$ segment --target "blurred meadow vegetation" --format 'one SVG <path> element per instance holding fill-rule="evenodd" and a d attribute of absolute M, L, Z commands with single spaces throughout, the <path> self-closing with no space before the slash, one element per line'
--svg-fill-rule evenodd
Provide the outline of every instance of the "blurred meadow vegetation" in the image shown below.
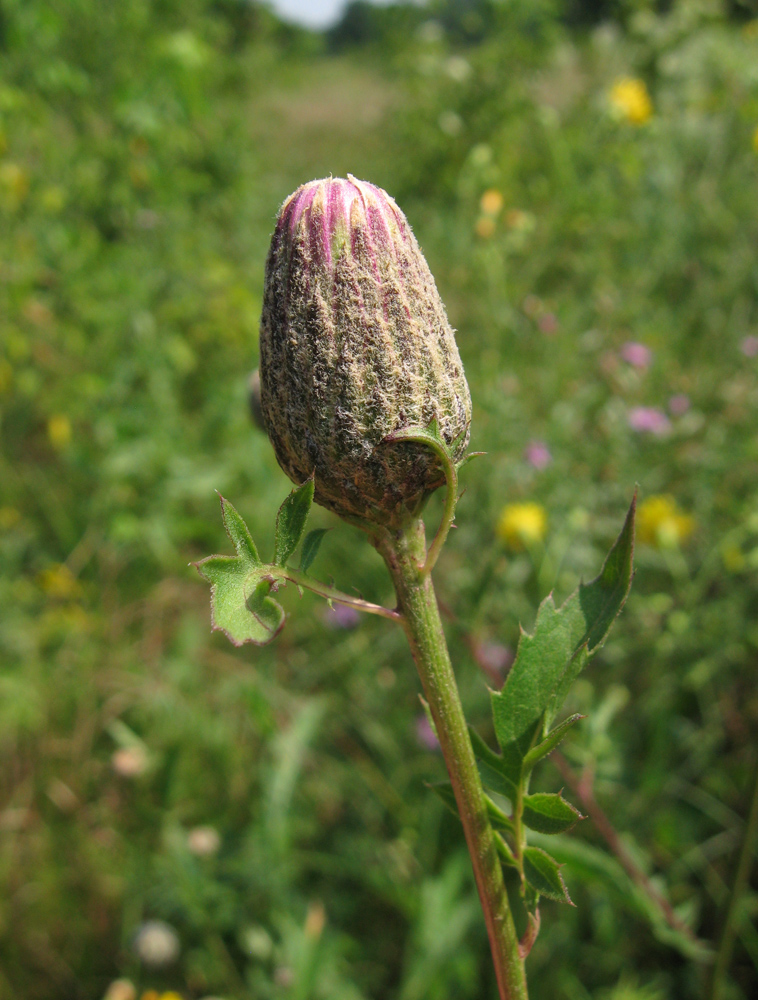
<path fill-rule="evenodd" d="M 748 4 L 452 0 L 378 8 L 355 2 L 327 35 L 284 26 L 266 7 L 240 0 L 0 0 L 0 998 L 26 1000 L 232 997 L 236 1000 L 469 1000 L 496 996 L 485 934 L 460 828 L 424 784 L 444 776 L 418 704 L 418 683 L 402 632 L 385 621 L 334 613 L 310 595 L 284 594 L 288 625 L 272 647 L 235 649 L 210 629 L 207 587 L 188 563 L 211 552 L 229 552 L 214 489 L 233 500 L 267 558 L 276 508 L 291 487 L 247 411 L 247 375 L 256 365 L 263 264 L 278 204 L 302 181 L 349 172 L 385 187 L 405 210 L 428 257 L 457 333 L 474 400 L 472 448 L 488 452 L 465 469 L 457 524 L 435 574 L 468 715 L 491 737 L 487 687 L 501 684 L 519 634 L 551 588 L 559 599 L 598 570 L 636 485 L 641 488 L 636 577 L 629 602 L 607 647 L 576 686 L 567 708 L 588 715 L 541 773 L 542 790 L 561 789 L 589 817 L 568 838 L 551 838 L 577 908 L 543 902 L 541 933 L 527 964 L 533 997 L 561 1000 L 747 1000 L 758 995 L 758 893 L 755 834 L 758 710 L 758 23 Z M 313 572 L 373 599 L 392 601 L 388 577 L 363 536 L 315 508 L 310 527 L 332 527 Z"/>

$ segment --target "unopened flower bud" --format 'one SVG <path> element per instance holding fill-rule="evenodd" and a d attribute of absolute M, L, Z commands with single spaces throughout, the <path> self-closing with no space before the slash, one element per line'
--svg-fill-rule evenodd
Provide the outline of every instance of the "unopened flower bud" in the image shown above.
<path fill-rule="evenodd" d="M 471 407 L 469 392 L 453 333 L 431 272 L 403 213 L 383 190 L 351 177 L 313 181 L 300 188 L 282 205 L 267 261 L 260 341 L 261 403 L 265 423 L 281 467 L 298 484 L 315 472 L 315 499 L 343 517 L 398 528 L 417 515 L 430 493 L 444 483 L 444 474 L 434 453 L 424 444 L 387 442 L 388 436 L 411 427 L 428 427 L 434 419 L 455 460 L 462 458 L 468 442 Z"/>

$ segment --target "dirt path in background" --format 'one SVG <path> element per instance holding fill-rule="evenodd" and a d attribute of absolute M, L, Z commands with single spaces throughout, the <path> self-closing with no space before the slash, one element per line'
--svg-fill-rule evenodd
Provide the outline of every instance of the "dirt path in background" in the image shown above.
<path fill-rule="evenodd" d="M 348 172 L 380 183 L 390 161 L 385 125 L 401 97 L 400 87 L 374 69 L 361 67 L 354 60 L 325 58 L 292 68 L 285 86 L 277 86 L 261 94 L 251 107 L 252 133 L 267 181 L 284 194 L 307 179 L 328 175 L 343 176 Z"/>

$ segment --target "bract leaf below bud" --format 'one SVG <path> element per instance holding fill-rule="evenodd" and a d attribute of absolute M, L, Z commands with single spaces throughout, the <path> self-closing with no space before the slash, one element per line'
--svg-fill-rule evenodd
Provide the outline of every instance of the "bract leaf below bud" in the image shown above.
<path fill-rule="evenodd" d="M 444 482 L 444 474 L 432 451 L 418 443 L 385 443 L 387 436 L 408 427 L 427 426 L 436 419 L 442 439 L 452 447 L 455 462 L 462 458 L 468 443 L 472 404 L 455 339 L 428 265 L 402 212 L 384 190 L 351 177 L 313 181 L 297 189 L 280 210 L 267 261 L 260 338 L 261 405 L 265 424 L 281 467 L 295 483 L 302 483 L 315 471 L 315 500 L 342 516 L 398 529 L 416 515 L 431 492 Z"/>

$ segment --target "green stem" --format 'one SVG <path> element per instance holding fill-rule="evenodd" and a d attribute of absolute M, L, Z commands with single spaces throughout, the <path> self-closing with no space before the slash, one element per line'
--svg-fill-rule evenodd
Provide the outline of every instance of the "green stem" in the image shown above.
<path fill-rule="evenodd" d="M 523 856 L 525 841 L 523 826 L 523 803 L 524 788 L 523 781 L 520 781 L 517 787 L 517 796 L 514 805 L 514 812 L 513 817 L 514 829 L 515 855 L 522 879 L 522 887 L 524 878 L 523 867 Z"/>
<path fill-rule="evenodd" d="M 489 822 L 486 803 L 443 631 L 431 577 L 426 571 L 424 527 L 420 520 L 398 533 L 383 532 L 374 536 L 374 543 L 385 560 L 395 585 L 402 624 L 408 639 L 432 716 L 455 796 L 469 851 L 489 937 L 501 1000 L 528 1000 L 524 964 L 519 949 L 519 942 L 508 903 L 495 834 Z"/>
<path fill-rule="evenodd" d="M 758 769 L 756 769 L 749 813 L 745 828 L 739 857 L 725 917 L 724 924 L 712 975 L 711 1000 L 719 1000 L 723 996 L 733 952 L 735 938 L 739 930 L 738 912 L 750 874 L 753 853 L 758 835 Z"/>

